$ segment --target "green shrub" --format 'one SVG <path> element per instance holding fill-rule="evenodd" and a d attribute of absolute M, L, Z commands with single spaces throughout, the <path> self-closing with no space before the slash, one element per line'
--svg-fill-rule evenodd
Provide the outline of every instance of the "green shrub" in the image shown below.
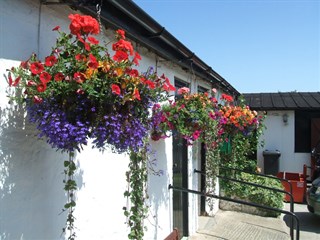
<path fill-rule="evenodd" d="M 243 200 L 250 202 L 256 203 L 262 205 L 280 209 L 284 208 L 283 207 L 283 203 L 284 195 L 283 193 L 270 190 L 254 186 L 247 185 L 247 184 L 224 180 L 220 180 L 220 186 L 225 196 Z M 279 180 L 267 178 L 260 176 L 244 173 L 234 174 L 229 177 L 240 180 L 265 186 L 279 189 L 283 190 L 283 186 Z M 272 217 L 277 217 L 282 213 L 261 209 L 265 216 Z"/>

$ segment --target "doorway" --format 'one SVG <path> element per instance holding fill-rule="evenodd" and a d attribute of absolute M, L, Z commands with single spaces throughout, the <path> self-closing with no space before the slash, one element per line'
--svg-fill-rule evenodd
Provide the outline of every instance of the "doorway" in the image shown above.
<path fill-rule="evenodd" d="M 181 187 L 184 188 L 188 188 L 188 156 L 187 151 L 188 149 L 186 140 L 180 136 L 174 133 L 173 144 L 173 186 Z M 173 191 L 173 228 L 178 228 L 180 233 L 180 237 L 187 236 L 189 235 L 188 230 L 188 193 L 177 191 Z"/>

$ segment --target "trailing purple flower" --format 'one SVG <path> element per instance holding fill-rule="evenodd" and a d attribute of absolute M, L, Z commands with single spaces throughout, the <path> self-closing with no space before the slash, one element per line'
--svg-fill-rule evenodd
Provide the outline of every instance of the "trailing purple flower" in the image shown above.
<path fill-rule="evenodd" d="M 97 127 L 93 129 L 92 136 L 94 140 L 93 142 L 96 148 L 103 149 L 106 143 L 112 146 L 113 151 L 120 153 L 126 151 L 130 149 L 134 151 L 138 151 L 144 144 L 144 139 L 148 132 L 148 127 L 144 124 L 137 118 L 131 117 L 127 114 L 115 113 L 111 115 L 106 115 L 101 123 Z"/>
<path fill-rule="evenodd" d="M 52 102 L 45 101 L 40 104 L 35 104 L 27 105 L 27 109 L 29 116 L 30 122 L 37 124 L 37 128 L 40 132 L 38 136 L 47 138 L 47 142 L 54 148 L 70 151 L 79 150 L 82 145 L 86 145 L 88 137 L 90 130 L 90 123 L 81 117 L 83 116 L 79 114 L 83 107 L 81 104 L 72 112 L 68 112 L 64 111 L 58 107 L 58 105 Z M 70 114 L 77 116 L 73 122 L 68 118 Z"/>

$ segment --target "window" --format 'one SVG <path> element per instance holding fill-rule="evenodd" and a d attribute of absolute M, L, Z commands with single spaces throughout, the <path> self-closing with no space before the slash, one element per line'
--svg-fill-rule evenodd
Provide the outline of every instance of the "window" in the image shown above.
<path fill-rule="evenodd" d="M 208 89 L 205 88 L 201 86 L 198 86 L 198 93 L 203 93 L 208 92 Z"/>
<path fill-rule="evenodd" d="M 296 111 L 295 114 L 295 152 L 308 153 L 310 153 L 312 149 L 316 145 L 320 138 L 320 112 L 302 111 Z"/>

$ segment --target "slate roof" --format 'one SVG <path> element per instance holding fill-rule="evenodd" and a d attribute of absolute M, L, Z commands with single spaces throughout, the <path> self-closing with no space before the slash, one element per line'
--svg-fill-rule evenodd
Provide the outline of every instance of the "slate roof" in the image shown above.
<path fill-rule="evenodd" d="M 256 110 L 320 110 L 320 92 L 278 92 L 276 93 L 246 93 L 241 95 L 246 99 L 246 103 L 251 109 Z"/>

